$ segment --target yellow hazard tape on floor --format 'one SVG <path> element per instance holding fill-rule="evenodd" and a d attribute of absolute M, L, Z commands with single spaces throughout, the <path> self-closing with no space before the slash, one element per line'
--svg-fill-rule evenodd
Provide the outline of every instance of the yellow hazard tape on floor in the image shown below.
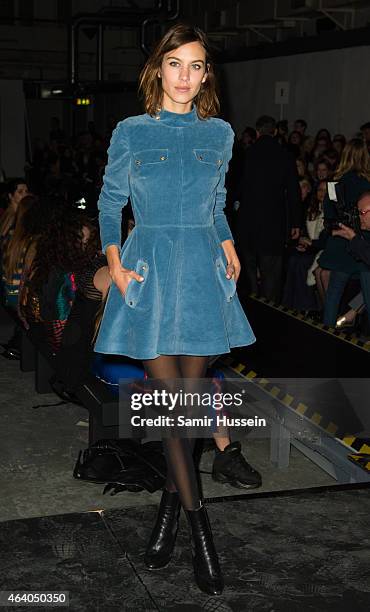
<path fill-rule="evenodd" d="M 308 406 L 273 383 L 266 378 L 259 378 L 256 372 L 249 369 L 247 365 L 236 361 L 229 355 L 222 359 L 223 364 L 226 365 L 243 377 L 254 382 L 253 383 L 261 387 L 275 399 L 279 399 L 281 402 L 295 410 L 298 414 L 303 415 L 313 423 L 318 425 L 328 433 L 335 436 L 339 430 L 339 426 L 331 421 L 325 425 L 325 417 L 314 410 L 310 415 L 311 410 Z M 357 451 L 360 455 L 347 455 L 350 460 L 357 461 L 354 458 L 362 456 L 364 457 L 368 456 L 370 467 L 370 440 L 364 441 L 364 438 L 360 438 L 353 436 L 346 435 L 338 438 L 350 447 Z M 359 458 L 359 463 L 365 470 L 367 463 L 364 459 L 361 463 Z"/>
<path fill-rule="evenodd" d="M 361 453 L 363 454 L 352 454 L 348 455 L 348 459 L 353 462 L 355 463 L 367 472 L 370 473 L 370 454 L 366 453 Z"/>
<path fill-rule="evenodd" d="M 347 334 L 341 330 L 339 330 L 326 326 L 321 322 L 317 322 L 312 319 L 308 319 L 307 316 L 299 312 L 277 304 L 264 298 L 259 297 L 252 293 L 249 297 L 255 301 L 262 303 L 291 317 L 301 321 L 310 326 L 321 330 L 343 341 L 353 345 L 367 352 L 370 352 L 370 340 L 364 342 L 352 334 Z"/>

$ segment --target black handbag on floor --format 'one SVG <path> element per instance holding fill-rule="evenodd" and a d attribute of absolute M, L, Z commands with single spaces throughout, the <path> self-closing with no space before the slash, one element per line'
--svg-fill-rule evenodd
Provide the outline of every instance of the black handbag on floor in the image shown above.
<path fill-rule="evenodd" d="M 138 492 L 144 489 L 151 493 L 163 487 L 166 477 L 166 463 L 161 442 L 149 442 L 142 444 L 130 439 L 113 440 L 109 439 L 104 439 L 96 442 L 83 451 L 80 451 L 73 473 L 74 478 L 91 482 L 106 484 L 103 494 L 108 492 L 112 495 L 122 491 Z"/>

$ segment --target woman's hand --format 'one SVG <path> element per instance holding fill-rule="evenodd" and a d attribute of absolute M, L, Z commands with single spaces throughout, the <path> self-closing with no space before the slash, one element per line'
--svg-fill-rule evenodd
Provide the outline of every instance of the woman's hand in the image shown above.
<path fill-rule="evenodd" d="M 226 279 L 233 279 L 236 283 L 240 275 L 241 267 L 240 262 L 236 253 L 233 241 L 228 239 L 222 242 L 221 245 L 224 251 L 227 262 L 226 271 Z"/>
<path fill-rule="evenodd" d="M 300 237 L 297 246 L 294 248 L 300 252 L 305 252 L 308 248 L 312 244 L 310 239 L 306 237 Z"/>
<path fill-rule="evenodd" d="M 348 240 L 352 240 L 355 236 L 356 234 L 354 230 L 352 228 L 348 227 L 341 223 L 338 223 L 339 229 L 332 230 L 332 235 L 335 236 L 339 236 L 344 238 Z"/>
<path fill-rule="evenodd" d="M 109 268 L 109 273 L 112 280 L 118 288 L 124 298 L 128 286 L 130 282 L 134 279 L 139 282 L 143 282 L 144 278 L 133 270 L 127 269 L 120 265 L 121 266 L 114 266 L 113 268 Z"/>
<path fill-rule="evenodd" d="M 120 253 L 118 247 L 115 245 L 109 245 L 106 250 L 106 254 L 109 268 L 109 274 L 112 280 L 118 288 L 124 298 L 129 283 L 134 279 L 139 282 L 143 282 L 144 278 L 133 270 L 130 270 L 123 267 L 120 260 Z"/>

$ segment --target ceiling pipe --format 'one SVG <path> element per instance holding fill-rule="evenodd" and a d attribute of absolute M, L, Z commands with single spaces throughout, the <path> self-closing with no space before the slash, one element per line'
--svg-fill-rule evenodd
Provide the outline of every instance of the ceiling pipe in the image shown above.
<path fill-rule="evenodd" d="M 78 81 L 78 66 L 79 44 L 79 31 L 82 25 L 96 25 L 98 28 L 98 34 L 97 49 L 98 53 L 97 60 L 97 80 L 103 80 L 103 59 L 104 37 L 104 26 L 111 25 L 123 24 L 127 27 L 133 27 L 137 28 L 141 26 L 143 17 L 148 14 L 148 9 L 118 9 L 104 8 L 95 14 L 88 13 L 76 15 L 72 20 L 69 29 L 70 78 L 70 83 L 75 86 Z M 156 6 L 153 10 L 154 16 L 162 12 L 163 0 L 157 0 Z"/>
<path fill-rule="evenodd" d="M 142 22 L 140 31 L 141 37 L 140 46 L 142 51 L 147 58 L 150 55 L 151 51 L 146 42 L 147 26 L 151 24 L 157 24 L 161 22 L 168 22 L 176 20 L 178 18 L 180 11 L 180 0 L 175 0 L 175 10 L 173 11 L 173 4 L 172 0 L 168 0 L 167 5 L 167 14 L 164 14 L 164 19 L 160 20 L 153 16 L 146 19 Z M 173 13 L 171 15 L 171 10 Z"/>

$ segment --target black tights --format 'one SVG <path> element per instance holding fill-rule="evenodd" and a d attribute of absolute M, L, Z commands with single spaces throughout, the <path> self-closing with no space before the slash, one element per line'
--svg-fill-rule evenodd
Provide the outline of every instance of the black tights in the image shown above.
<path fill-rule="evenodd" d="M 200 496 L 193 458 L 195 439 L 183 438 L 165 438 L 162 442 L 167 464 L 167 473 L 166 490 L 171 491 L 178 491 L 182 505 L 187 510 L 194 510 L 200 506 Z M 171 355 L 162 355 L 154 359 L 142 361 L 149 378 L 163 379 L 193 379 L 205 377 L 209 359 L 207 356 Z M 186 380 L 184 380 L 184 387 L 186 387 Z"/>

